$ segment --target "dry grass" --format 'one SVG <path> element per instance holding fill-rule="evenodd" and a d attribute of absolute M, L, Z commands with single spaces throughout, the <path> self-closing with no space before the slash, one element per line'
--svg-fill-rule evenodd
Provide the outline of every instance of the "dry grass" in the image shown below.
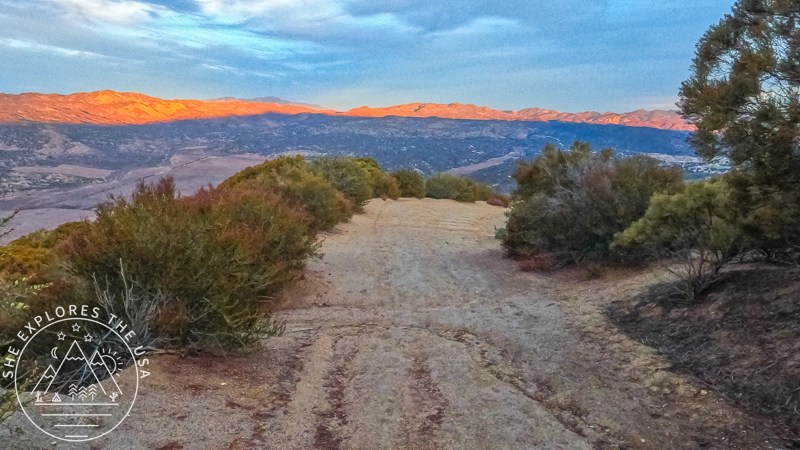
<path fill-rule="evenodd" d="M 627 333 L 657 350 L 671 362 L 675 370 L 690 373 L 702 381 L 709 389 L 755 413 L 771 417 L 779 424 L 781 437 L 790 445 L 800 445 L 800 336 L 800 273 L 798 269 L 754 264 L 735 267 L 728 272 L 726 278 L 699 299 L 697 304 L 687 305 L 676 296 L 668 283 L 655 284 L 645 293 L 619 301 L 608 309 L 609 317 Z"/>

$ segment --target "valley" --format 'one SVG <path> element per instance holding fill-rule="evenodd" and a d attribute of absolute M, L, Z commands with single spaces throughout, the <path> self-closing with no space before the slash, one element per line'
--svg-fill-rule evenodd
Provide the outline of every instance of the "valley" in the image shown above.
<path fill-rule="evenodd" d="M 417 103 L 380 108 L 362 107 L 339 112 L 312 105 L 291 103 L 274 97 L 246 100 L 224 98 L 209 101 L 191 100 L 165 100 L 141 94 L 106 90 L 66 95 L 28 93 L 17 95 L 0 94 L 0 213 L 22 210 L 8 239 L 29 231 L 37 225 L 26 218 L 37 216 L 36 210 L 64 211 L 55 217 L 90 217 L 92 208 L 110 195 L 128 195 L 138 181 L 169 174 L 176 178 L 179 188 L 188 195 L 207 183 L 217 183 L 249 164 L 284 154 L 359 156 L 375 158 L 387 171 L 411 167 L 426 176 L 441 171 L 469 176 L 507 194 L 516 187 L 511 175 L 518 160 L 532 160 L 548 142 L 567 148 L 575 139 L 591 143 L 595 149 L 611 148 L 623 155 L 647 153 L 668 164 L 679 163 L 689 178 L 701 178 L 728 170 L 726 160 L 707 163 L 694 155 L 686 140 L 692 127 L 671 111 L 635 111 L 623 114 L 590 112 L 571 114 L 539 108 L 505 111 L 461 103 L 439 104 Z M 47 224 L 58 224 L 60 219 L 50 218 Z"/>
<path fill-rule="evenodd" d="M 596 149 L 611 147 L 621 154 L 650 153 L 667 163 L 680 162 L 689 176 L 705 176 L 727 170 L 726 164 L 709 165 L 695 156 L 686 141 L 689 132 L 653 128 L 579 123 L 396 117 L 349 117 L 307 113 L 291 115 L 270 113 L 136 125 L 111 125 L 44 123 L 2 124 L 0 131 L 0 212 L 44 208 L 88 211 L 110 194 L 128 195 L 138 180 L 169 174 L 175 177 L 183 193 L 190 193 L 206 184 L 219 182 L 247 165 L 282 154 L 367 156 L 375 159 L 387 170 L 413 168 L 426 175 L 446 171 L 463 174 L 491 185 L 502 192 L 510 193 L 515 185 L 510 177 L 517 160 L 530 160 L 548 143 L 568 146 L 574 139 L 590 142 Z M 22 213 L 17 219 L 15 237 L 21 232 L 21 219 L 31 215 Z"/>

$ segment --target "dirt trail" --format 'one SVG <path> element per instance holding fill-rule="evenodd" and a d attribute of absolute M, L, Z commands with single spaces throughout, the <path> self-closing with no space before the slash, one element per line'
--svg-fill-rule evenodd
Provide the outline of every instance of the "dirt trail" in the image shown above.
<path fill-rule="evenodd" d="M 560 285 L 566 278 L 526 274 L 504 257 L 493 231 L 503 223 L 503 210 L 493 206 L 430 200 L 376 201 L 367 205 L 367 211 L 325 237 L 322 259 L 310 263 L 305 279 L 288 293 L 276 315 L 288 323 L 284 336 L 267 340 L 257 354 L 229 359 L 157 357 L 131 416 L 109 436 L 92 443 L 91 448 L 218 449 L 282 448 L 356 449 L 611 448 L 748 448 L 769 447 L 759 423 L 693 381 L 667 371 L 667 364 L 647 347 L 628 339 L 607 322 L 590 290 L 580 294 L 591 298 L 576 300 L 577 287 Z M 0 439 L 12 439 L 19 448 L 90 448 L 86 446 L 50 445 L 17 414 L 0 427 Z"/>

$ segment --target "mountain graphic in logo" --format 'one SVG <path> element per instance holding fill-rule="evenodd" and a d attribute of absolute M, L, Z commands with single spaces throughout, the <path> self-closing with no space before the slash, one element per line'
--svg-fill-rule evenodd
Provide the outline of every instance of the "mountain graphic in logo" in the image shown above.
<path fill-rule="evenodd" d="M 48 383 L 45 385 L 49 386 L 56 377 L 56 372 L 51 363 L 47 368 L 44 373 L 39 380 L 32 390 L 32 392 L 36 392 L 43 383 Z"/>
<path fill-rule="evenodd" d="M 83 379 L 88 381 L 99 388 L 105 396 L 111 396 L 115 398 L 123 393 L 113 376 L 116 369 L 113 358 L 102 355 L 96 348 L 89 359 L 85 353 L 76 339 L 70 346 L 66 354 L 55 369 L 51 363 L 47 368 L 31 392 L 39 391 L 44 386 L 43 392 L 50 392 L 55 382 L 65 385 L 72 381 Z M 101 377 L 112 381 L 105 386 L 101 383 Z M 113 364 L 113 369 L 109 366 L 109 362 Z M 76 374 L 73 378 L 72 374 Z"/>

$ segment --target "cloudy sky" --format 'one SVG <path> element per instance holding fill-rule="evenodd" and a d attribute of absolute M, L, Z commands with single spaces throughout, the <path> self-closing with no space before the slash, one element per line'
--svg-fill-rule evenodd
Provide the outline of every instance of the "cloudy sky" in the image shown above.
<path fill-rule="evenodd" d="M 622 112 L 640 108 L 673 108 L 680 82 L 688 76 L 695 44 L 705 30 L 730 10 L 733 0 L 195 0 L 0 0 L 0 92 L 73 92 L 106 89 L 134 91 L 167 98 L 195 98 L 276 96 L 343 109 L 362 105 L 379 106 L 417 101 L 474 103 L 502 109 L 516 109 L 535 106 L 571 112 L 593 110 Z"/>

